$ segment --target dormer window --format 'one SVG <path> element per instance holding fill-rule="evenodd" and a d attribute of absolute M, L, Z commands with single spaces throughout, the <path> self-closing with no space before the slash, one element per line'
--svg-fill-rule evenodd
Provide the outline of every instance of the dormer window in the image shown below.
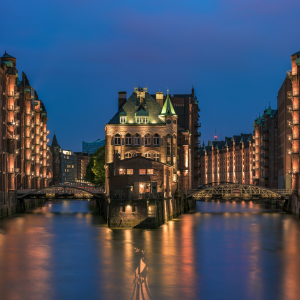
<path fill-rule="evenodd" d="M 148 117 L 136 117 L 136 123 L 141 124 L 147 124 L 148 122 Z"/>
<path fill-rule="evenodd" d="M 120 118 L 120 122 L 121 124 L 125 124 L 126 122 L 126 116 L 121 116 Z"/>

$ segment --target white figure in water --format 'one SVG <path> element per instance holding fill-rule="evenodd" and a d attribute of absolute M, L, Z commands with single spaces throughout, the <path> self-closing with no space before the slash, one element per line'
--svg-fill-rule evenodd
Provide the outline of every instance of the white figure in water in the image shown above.
<path fill-rule="evenodd" d="M 137 248 L 135 248 L 135 252 L 140 254 L 141 258 L 140 259 L 137 267 L 134 274 L 134 289 L 132 295 L 131 300 L 150 300 L 151 298 L 151 294 L 148 283 L 148 277 L 147 270 L 148 272 L 148 267 L 145 262 L 144 255 L 144 251 Z"/>

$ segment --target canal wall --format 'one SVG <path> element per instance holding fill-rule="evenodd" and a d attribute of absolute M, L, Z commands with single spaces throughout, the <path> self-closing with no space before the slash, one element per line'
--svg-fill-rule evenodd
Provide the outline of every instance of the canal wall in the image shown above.
<path fill-rule="evenodd" d="M 8 216 L 12 214 L 17 212 L 17 198 L 16 193 L 15 191 L 7 193 L 1 192 L 0 197 L 0 218 L 3 218 Z"/>
<path fill-rule="evenodd" d="M 129 200 L 123 199 L 107 199 L 109 204 L 106 209 L 108 209 L 106 213 L 108 226 L 111 228 L 135 228 L 154 229 L 178 216 L 195 208 L 196 201 L 192 199 L 187 199 L 186 194 L 176 194 L 172 197 L 157 199 L 133 199 Z"/>
<path fill-rule="evenodd" d="M 291 213 L 296 215 L 300 216 L 300 196 L 296 194 L 292 194 L 291 196 L 290 194 L 289 200 L 287 204 L 287 208 L 286 210 Z"/>

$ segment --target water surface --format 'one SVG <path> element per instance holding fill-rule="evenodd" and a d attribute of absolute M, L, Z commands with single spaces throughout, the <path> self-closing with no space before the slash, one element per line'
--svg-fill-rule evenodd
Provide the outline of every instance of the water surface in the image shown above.
<path fill-rule="evenodd" d="M 101 217 L 90 214 L 87 201 L 64 200 L 56 202 L 49 202 L 44 206 L 31 212 L 0 220 L 0 299 L 46 299 L 206 299 L 288 299 L 300 299 L 300 222 L 298 217 L 290 215 L 249 202 L 235 203 L 199 202 L 195 212 L 183 215 L 155 230 L 110 230 L 103 222 Z"/>

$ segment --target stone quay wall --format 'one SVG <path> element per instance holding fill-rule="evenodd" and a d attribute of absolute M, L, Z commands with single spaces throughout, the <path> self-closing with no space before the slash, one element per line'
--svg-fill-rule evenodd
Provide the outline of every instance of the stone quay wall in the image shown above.
<path fill-rule="evenodd" d="M 108 207 L 107 216 L 108 226 L 111 228 L 133 228 L 142 222 L 147 219 L 147 224 L 145 228 L 156 228 L 166 223 L 174 218 L 195 208 L 196 201 L 192 199 L 190 200 L 186 198 L 186 195 L 182 194 L 180 195 L 176 195 L 172 197 L 160 199 L 144 199 L 122 200 L 110 200 Z"/>

